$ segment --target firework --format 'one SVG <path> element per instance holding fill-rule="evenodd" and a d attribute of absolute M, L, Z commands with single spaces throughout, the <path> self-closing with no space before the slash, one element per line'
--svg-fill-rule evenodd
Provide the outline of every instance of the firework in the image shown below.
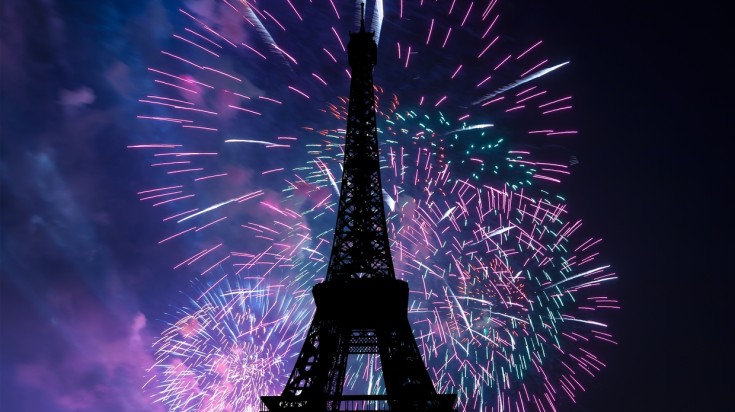
<path fill-rule="evenodd" d="M 153 378 L 149 384 L 156 390 L 155 398 L 173 410 L 243 411 L 257 411 L 259 406 L 259 395 L 275 393 L 288 376 L 288 358 L 295 349 L 294 344 L 303 333 L 303 321 L 298 302 L 290 298 L 280 285 L 268 283 L 267 279 L 242 277 L 232 281 L 228 279 L 212 284 L 200 285 L 199 296 L 192 297 L 187 305 L 178 308 L 172 315 L 174 320 L 156 343 L 156 362 L 150 369 Z"/>
<path fill-rule="evenodd" d="M 527 184 L 542 171 L 565 171 L 563 165 L 525 160 L 531 153 L 503 150 L 503 144 L 492 147 L 505 156 L 473 154 L 488 164 L 490 170 L 479 183 L 475 183 L 476 172 L 453 174 L 452 161 L 435 151 L 432 141 L 446 135 L 441 129 L 453 131 L 452 124 L 434 125 L 433 137 L 420 130 L 409 139 L 418 143 L 402 146 L 384 145 L 383 178 L 393 258 L 397 275 L 410 283 L 412 293 L 409 305 L 415 333 L 434 380 L 442 391 L 458 393 L 460 408 L 470 410 L 543 410 L 554 405 L 561 396 L 574 400 L 576 391 L 583 390 L 580 376 L 594 375 L 605 365 L 589 351 L 592 342 L 612 342 L 607 326 L 599 320 L 605 311 L 617 308 L 617 300 L 606 297 L 598 287 L 616 278 L 607 265 L 596 263 L 598 239 L 580 237 L 581 221 L 568 221 L 567 208 L 561 197 L 551 197 L 541 186 L 553 183 L 548 178 L 535 185 Z M 320 203 L 326 208 L 334 208 L 338 199 L 332 176 L 339 171 L 339 155 L 326 155 L 341 148 L 342 139 L 338 132 L 322 134 L 333 139 L 325 142 L 318 158 L 299 180 L 332 192 Z M 410 125 L 395 122 L 395 130 L 410 130 Z M 394 114 L 390 117 L 409 119 L 408 115 Z M 321 253 L 329 253 L 326 238 Z M 324 215 L 321 211 L 313 209 L 307 212 Z M 363 369 L 352 374 L 366 374 Z M 311 225 L 317 231 L 317 221 Z"/>
<path fill-rule="evenodd" d="M 500 34 L 501 8 L 497 1 L 403 2 L 394 5 L 368 4 L 368 19 L 379 39 L 381 53 L 375 75 L 386 207 L 397 275 L 411 284 L 410 318 L 429 370 L 439 390 L 458 393 L 460 410 L 550 410 L 563 398 L 574 399 L 587 375 L 593 375 L 605 365 L 591 352 L 597 342 L 613 342 L 603 320 L 605 311 L 618 305 L 599 286 L 615 278 L 608 265 L 596 263 L 599 239 L 581 237 L 581 222 L 570 218 L 559 185 L 569 173 L 568 154 L 561 139 L 577 133 L 569 124 L 573 97 L 543 82 L 563 70 L 567 62 L 544 55 L 544 41 L 507 38 Z M 149 202 L 167 224 L 170 233 L 158 241 L 162 246 L 191 251 L 172 266 L 202 276 L 206 284 L 190 306 L 176 312 L 177 319 L 156 346 L 160 358 L 154 370 L 161 400 L 173 409 L 252 407 L 257 397 L 279 389 L 314 310 L 308 289 L 325 276 L 338 200 L 348 78 L 344 37 L 356 28 L 357 3 L 343 9 L 332 3 L 302 5 L 287 1 L 279 5 L 222 1 L 201 9 L 180 10 L 184 25 L 161 54 L 161 67 L 151 68 L 158 91 L 141 99 L 144 113 L 138 117 L 152 125 L 153 138 L 129 146 L 148 155 L 158 183 L 139 192 L 141 201 Z M 251 330 L 245 319 L 262 319 L 263 333 L 219 335 L 208 332 L 181 347 L 183 329 L 222 322 L 233 330 Z M 380 370 L 371 362 L 364 368 L 349 367 L 347 387 L 369 384 L 370 390 L 380 392 Z M 235 300 L 228 290 L 253 289 L 236 284 L 246 277 L 260 279 L 259 288 L 268 288 L 267 304 Z M 248 356 L 267 365 L 273 386 L 261 385 L 265 379 L 242 372 Z M 279 319 L 270 335 L 264 335 L 269 319 Z M 229 315 L 234 305 L 251 315 Z"/>

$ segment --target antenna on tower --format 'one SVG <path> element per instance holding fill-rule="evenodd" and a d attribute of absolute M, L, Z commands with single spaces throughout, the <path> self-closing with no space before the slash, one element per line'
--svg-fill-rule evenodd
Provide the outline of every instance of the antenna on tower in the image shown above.
<path fill-rule="evenodd" d="M 365 31 L 364 25 L 365 21 L 364 17 L 365 13 L 365 2 L 361 3 L 361 23 L 360 32 L 364 33 Z"/>

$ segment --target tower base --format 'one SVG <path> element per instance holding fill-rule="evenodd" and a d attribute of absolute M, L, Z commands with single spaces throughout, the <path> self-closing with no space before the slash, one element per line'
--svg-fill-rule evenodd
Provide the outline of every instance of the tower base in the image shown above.
<path fill-rule="evenodd" d="M 281 396 L 261 396 L 263 411 L 277 412 L 298 410 L 307 411 L 372 411 L 379 410 L 409 412 L 452 412 L 456 398 L 454 394 L 437 394 L 424 364 L 407 318 L 408 294 L 408 285 L 405 281 L 388 278 L 358 278 L 345 281 L 328 281 L 315 285 L 312 291 L 317 309 L 293 372 Z M 342 387 L 346 373 L 348 354 L 379 354 L 386 391 L 386 395 L 342 395 Z"/>
<path fill-rule="evenodd" d="M 307 401 L 288 400 L 283 396 L 261 396 L 260 412 L 291 412 L 296 410 L 313 412 L 354 411 L 383 411 L 406 412 L 456 412 L 453 408 L 456 398 L 455 394 L 438 394 L 429 400 L 425 396 L 420 399 L 390 398 L 385 395 L 343 395 L 337 398 L 323 399 L 316 403 L 323 405 L 328 403 L 337 405 L 337 409 L 328 410 L 324 407 L 320 408 Z"/>

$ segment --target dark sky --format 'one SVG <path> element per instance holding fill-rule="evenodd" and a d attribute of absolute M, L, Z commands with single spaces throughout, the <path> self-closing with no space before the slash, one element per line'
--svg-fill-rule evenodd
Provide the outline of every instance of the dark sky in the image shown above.
<path fill-rule="evenodd" d="M 204 11 L 203 3 L 170 0 L 102 1 L 5 0 L 0 7 L 0 407 L 9 411 L 118 411 L 165 410 L 141 389 L 147 379 L 145 369 L 154 363 L 152 344 L 176 315 L 171 308 L 185 306 L 196 274 L 171 268 L 200 249 L 206 240 L 193 236 L 185 244 L 157 243 L 175 232 L 160 221 L 168 214 L 139 200 L 138 191 L 167 184 L 165 178 L 151 172 L 150 159 L 127 145 L 170 142 L 170 134 L 189 133 L 165 122 L 148 122 L 135 118 L 149 109 L 138 100 L 158 90 L 148 66 L 184 70 L 162 57 L 161 50 L 185 50 L 171 38 L 190 23 L 177 9 Z M 528 1 L 506 3 L 502 28 L 514 42 L 542 37 L 550 59 L 573 62 L 548 87 L 561 87 L 574 95 L 573 124 L 579 134 L 561 145 L 578 160 L 564 186 L 567 204 L 584 221 L 584 231 L 604 239 L 598 250 L 619 277 L 605 289 L 620 301 L 621 309 L 607 315 L 618 345 L 595 348 L 608 367 L 586 383 L 575 404 L 559 402 L 561 411 L 653 411 L 724 410 L 727 392 L 734 388 L 730 350 L 733 321 L 728 297 L 735 273 L 729 264 L 732 241 L 732 144 L 734 34 L 724 6 L 702 2 L 674 7 L 671 2 L 550 2 Z M 232 168 L 233 158 L 219 160 L 234 179 L 201 194 L 216 201 L 264 189 L 263 200 L 277 198 L 268 177 L 253 178 L 252 170 L 273 170 L 296 159 L 295 149 L 279 157 L 266 150 L 244 149 L 230 153 L 237 159 L 248 154 L 247 168 Z M 252 137 L 288 136 L 288 125 L 320 125 L 309 117 L 317 108 L 296 112 L 266 103 L 259 122 L 246 123 Z M 261 73 L 242 84 L 242 94 L 269 91 L 269 75 L 297 83 L 309 62 L 345 85 L 338 93 L 346 94 L 345 74 L 304 52 L 296 69 Z M 249 113 L 223 120 L 217 138 L 236 138 Z M 234 73 L 254 73 L 254 63 L 233 60 L 221 65 Z M 385 85 L 402 84 L 409 90 L 414 79 L 396 80 L 409 71 L 398 71 L 384 79 Z M 298 33 L 305 41 L 334 42 L 333 34 Z M 270 220 L 271 214 L 251 212 L 250 221 Z M 385 21 L 385 36 L 404 27 Z M 231 229 L 216 229 L 218 238 L 232 239 Z M 427 80 L 435 72 L 428 66 L 417 68 Z M 311 102 L 333 102 L 332 96 L 315 95 Z M 216 102 L 226 106 L 232 97 L 223 95 Z M 288 90 L 277 98 L 299 99 Z M 325 128 L 341 126 L 332 117 Z M 341 27 L 325 12 L 328 24 Z M 242 32 L 231 27 L 233 39 Z M 451 97 L 462 89 L 447 89 Z"/>
<path fill-rule="evenodd" d="M 727 262 L 733 242 L 727 234 L 734 228 L 727 216 L 732 210 L 729 200 L 733 174 L 728 158 L 733 146 L 729 123 L 734 106 L 726 96 L 733 91 L 733 81 L 725 74 L 733 71 L 733 27 L 725 21 L 724 11 L 712 1 L 681 7 L 661 2 L 626 2 L 602 7 L 590 2 L 560 2 L 563 40 L 579 63 L 576 68 L 581 128 L 595 130 L 596 138 L 582 142 L 584 158 L 595 160 L 581 164 L 575 177 L 573 202 L 580 206 L 588 225 L 605 234 L 606 248 L 621 276 L 618 285 L 623 306 L 619 320 L 621 347 L 611 353 L 611 366 L 598 382 L 602 392 L 586 394 L 592 400 L 589 410 L 602 411 L 628 410 L 647 411 L 723 410 L 726 396 L 733 386 L 732 360 L 729 355 L 732 311 L 728 303 L 734 272 Z"/>

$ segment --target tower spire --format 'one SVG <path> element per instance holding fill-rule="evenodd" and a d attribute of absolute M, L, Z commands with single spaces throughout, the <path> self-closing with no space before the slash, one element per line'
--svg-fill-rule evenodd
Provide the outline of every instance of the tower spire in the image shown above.
<path fill-rule="evenodd" d="M 360 32 L 363 33 L 365 32 L 364 24 L 365 22 L 364 16 L 365 16 L 365 2 L 361 3 L 361 23 Z"/>
<path fill-rule="evenodd" d="M 361 32 L 349 34 L 348 58 L 352 71 L 341 189 L 333 246 L 325 280 L 312 288 L 316 311 L 293 370 L 280 396 L 262 396 L 263 403 L 270 412 L 369 410 L 390 410 L 404 412 L 452 412 L 456 396 L 437 394 L 423 361 L 408 321 L 408 282 L 396 279 L 390 251 L 382 191 L 374 90 L 372 73 L 377 60 L 377 46 L 373 38 L 375 33 L 364 31 L 364 4 L 362 4 Z M 347 357 L 354 354 L 376 354 L 380 356 L 385 394 L 342 395 L 343 387 L 347 372 Z"/>

